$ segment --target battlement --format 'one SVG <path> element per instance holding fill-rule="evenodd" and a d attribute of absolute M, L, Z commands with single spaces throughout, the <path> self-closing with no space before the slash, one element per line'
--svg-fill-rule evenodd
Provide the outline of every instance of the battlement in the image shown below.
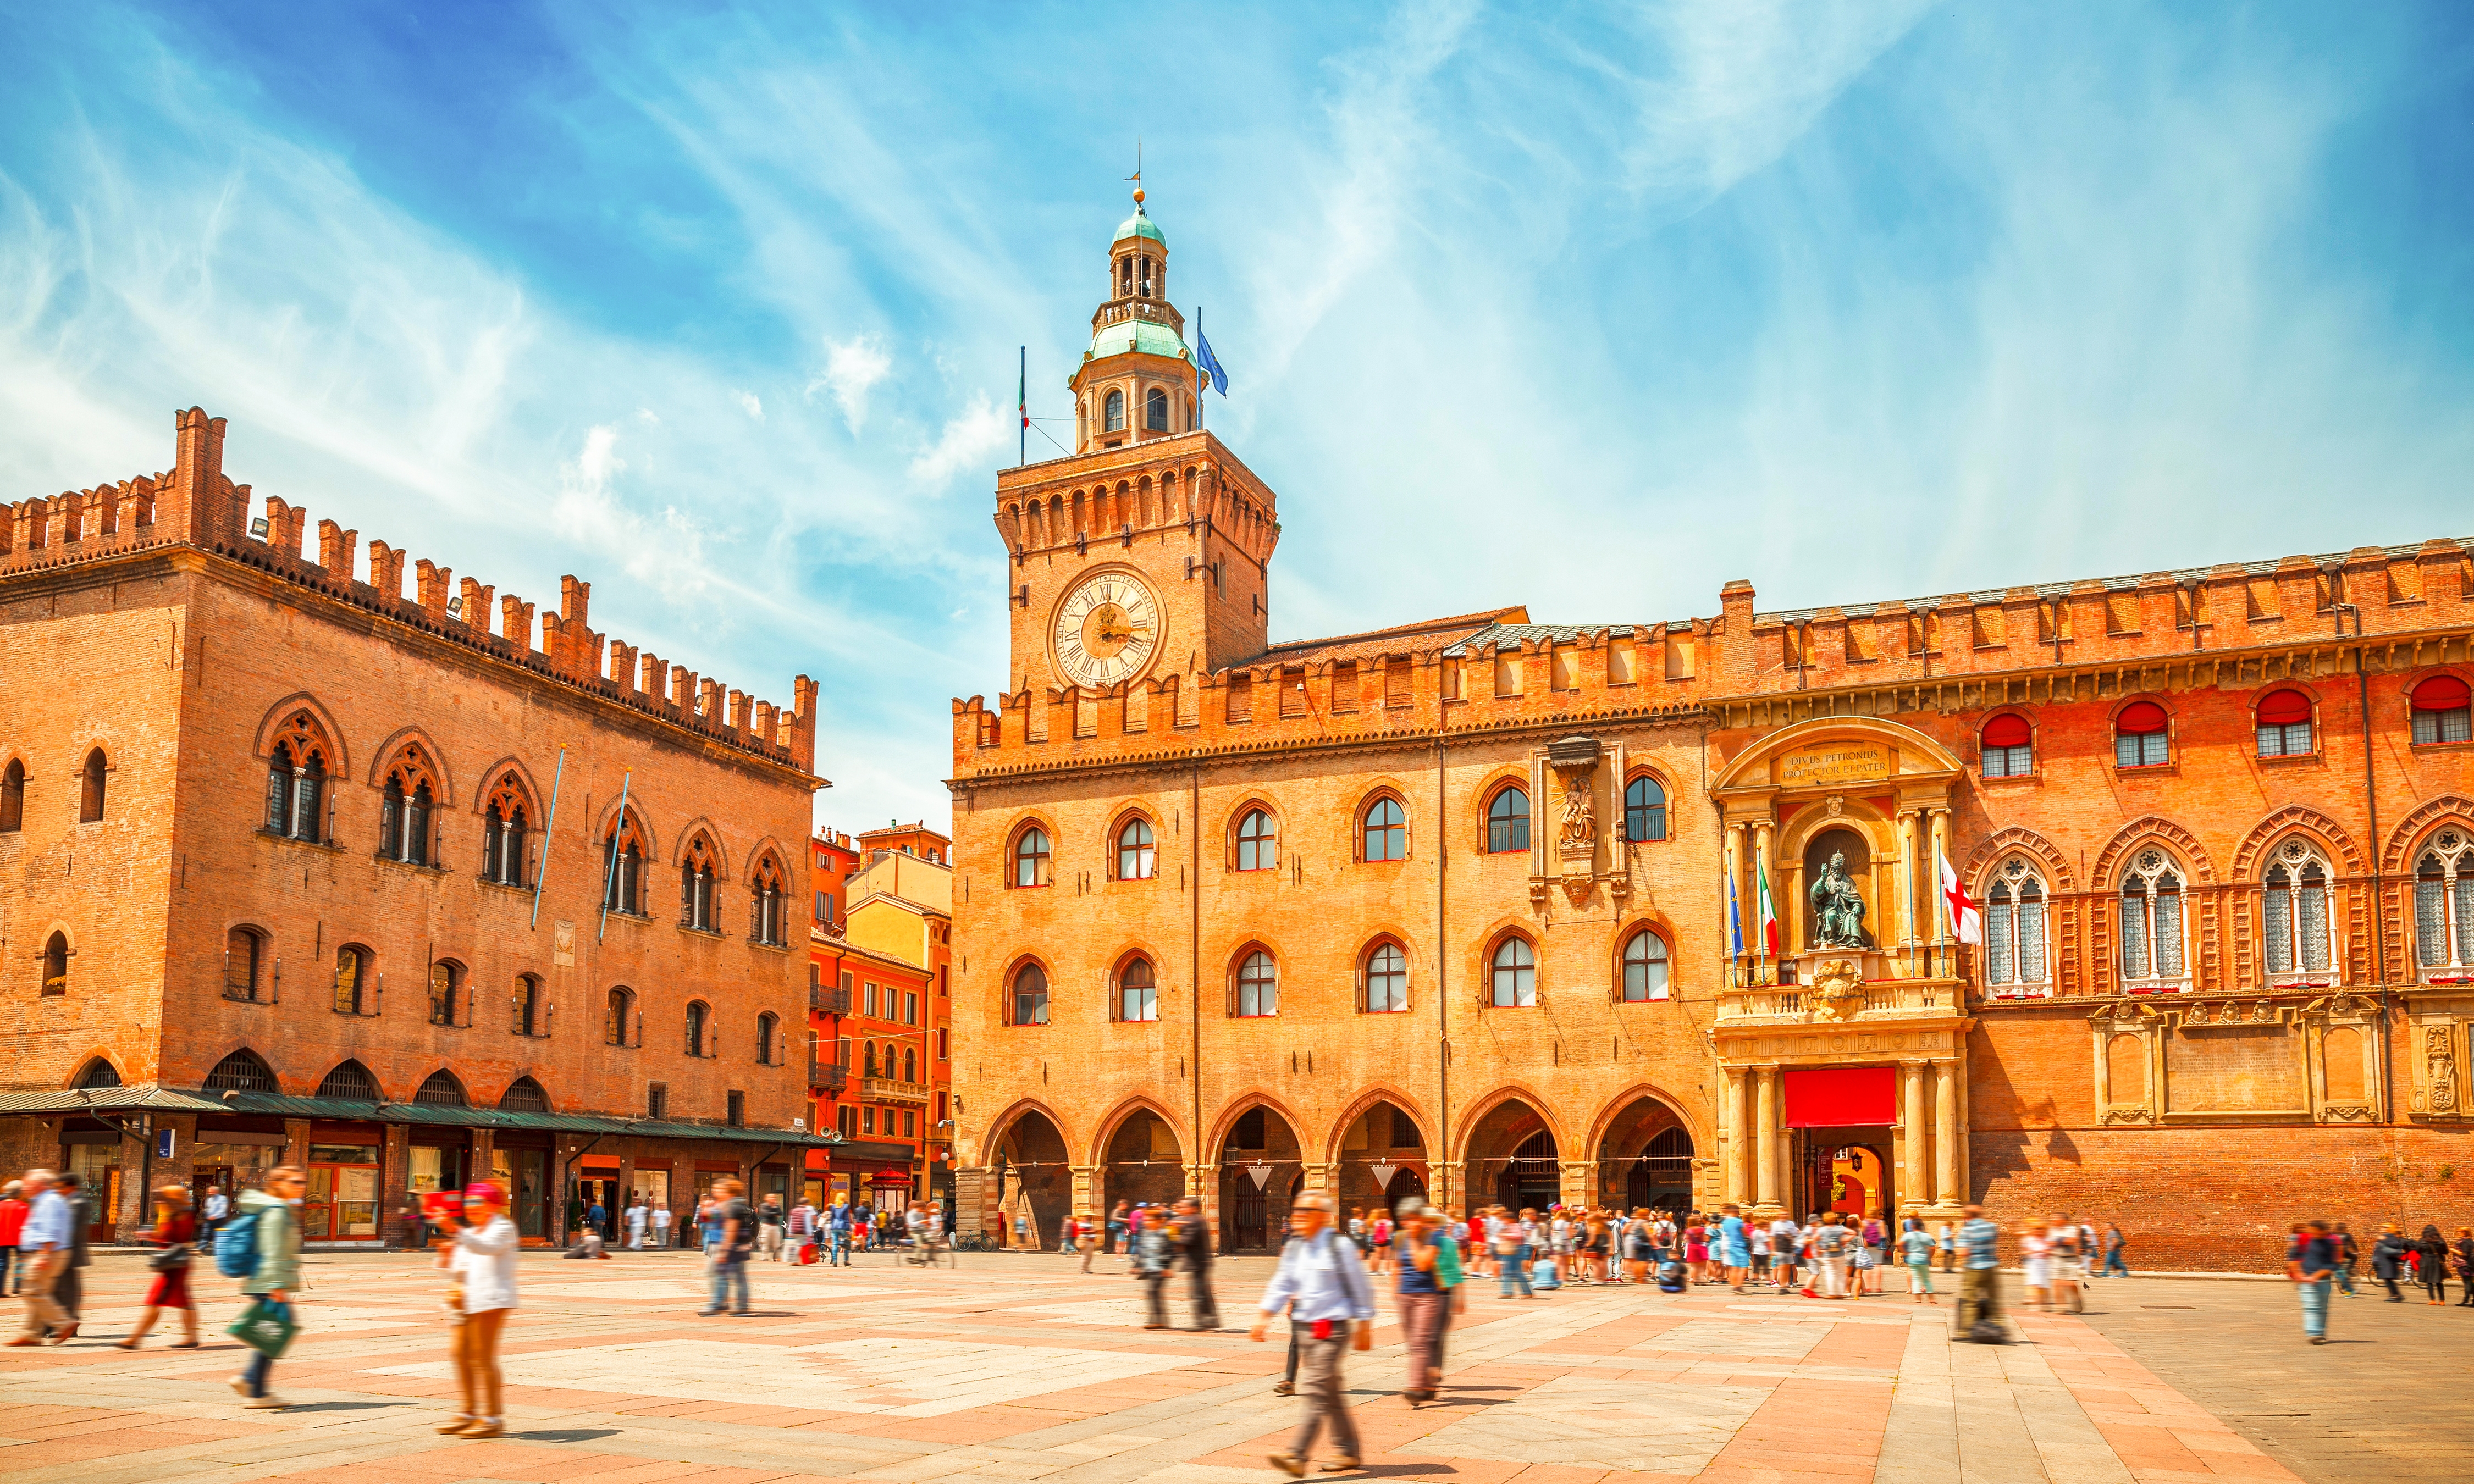
<path fill-rule="evenodd" d="M 590 583 L 563 576 L 558 610 L 536 616 L 535 605 L 489 586 L 374 538 L 361 557 L 359 533 L 321 518 L 314 558 L 303 554 L 309 520 L 307 510 L 269 495 L 257 519 L 249 515 L 253 490 L 223 475 L 226 422 L 194 408 L 177 415 L 176 465 L 171 471 L 11 504 L 0 526 L 0 590 L 36 573 L 159 547 L 186 546 L 242 562 L 298 586 L 525 667 L 727 745 L 813 771 L 817 685 L 806 675 L 795 677 L 793 704 L 779 707 L 595 632 L 589 625 Z M 405 595 L 406 565 L 412 570 L 413 592 Z"/>

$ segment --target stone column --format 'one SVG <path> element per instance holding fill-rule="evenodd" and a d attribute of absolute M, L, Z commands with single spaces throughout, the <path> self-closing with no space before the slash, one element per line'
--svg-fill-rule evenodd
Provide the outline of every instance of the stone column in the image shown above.
<path fill-rule="evenodd" d="M 1902 1117 L 1900 1130 L 1903 1141 L 1902 1195 L 1901 1211 L 1929 1204 L 1931 1198 L 1924 1081 L 1928 1064 L 1910 1062 L 1900 1064 L 1902 1083 Z"/>
<path fill-rule="evenodd" d="M 1779 1135 L 1782 1113 L 1780 1068 L 1774 1065 L 1757 1068 L 1756 1150 L 1757 1154 L 1756 1214 L 1773 1219 L 1782 1212 L 1780 1169 L 1781 1144 Z"/>
<path fill-rule="evenodd" d="M 1298 1193 L 1320 1190 L 1332 1195 L 1337 1201 L 1339 1166 L 1334 1163 L 1306 1162 L 1300 1165 L 1301 1171 Z"/>
<path fill-rule="evenodd" d="M 1070 1165 L 1071 1197 L 1070 1214 L 1079 1215 L 1096 1213 L 1104 1216 L 1104 1208 L 1098 1204 L 1103 1193 L 1101 1186 L 1104 1165 Z M 1045 1233 L 1041 1233 L 1041 1240 L 1047 1239 Z"/>
<path fill-rule="evenodd" d="M 1597 1204 L 1597 1166 L 1593 1161 L 1564 1160 L 1559 1161 L 1559 1169 L 1562 1199 L 1565 1205 L 1594 1208 Z"/>
<path fill-rule="evenodd" d="M 1935 1173 L 1933 1198 L 1937 1205 L 1953 1207 L 1964 1204 L 1965 1192 L 1959 1187 L 1957 1120 L 1956 1063 L 1946 1062 L 1930 1064 L 1933 1074 L 1934 1159 Z"/>
<path fill-rule="evenodd" d="M 1723 1201 L 1741 1205 L 1746 1199 L 1745 1171 L 1752 1142 L 1750 1121 L 1744 1113 L 1746 1067 L 1725 1067 L 1721 1111 L 1721 1143 Z"/>

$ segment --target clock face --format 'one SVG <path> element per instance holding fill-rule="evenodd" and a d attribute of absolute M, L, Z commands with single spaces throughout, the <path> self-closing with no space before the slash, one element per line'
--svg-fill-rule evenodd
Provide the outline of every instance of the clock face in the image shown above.
<path fill-rule="evenodd" d="M 1157 654 L 1161 635 L 1158 607 L 1150 587 L 1128 572 L 1112 571 L 1092 575 L 1075 587 L 1057 610 L 1053 643 L 1059 671 L 1077 685 L 1110 686 L 1140 674 Z"/>

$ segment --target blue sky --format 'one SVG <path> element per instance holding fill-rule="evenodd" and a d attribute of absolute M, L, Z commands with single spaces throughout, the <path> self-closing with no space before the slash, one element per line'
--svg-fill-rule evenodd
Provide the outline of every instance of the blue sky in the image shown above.
<path fill-rule="evenodd" d="M 0 480 L 12 500 L 167 466 L 172 409 L 197 403 L 231 419 L 234 477 L 537 603 L 567 571 L 594 581 L 595 627 L 772 700 L 803 670 L 825 686 L 819 819 L 851 828 L 947 812 L 949 701 L 1007 684 L 1003 555 L 988 519 L 994 470 L 1013 460 L 1015 347 L 1029 345 L 1034 415 L 1062 416 L 1140 133 L 1177 303 L 1202 305 L 1233 390 L 1210 421 L 1281 496 L 1273 636 L 1289 639 L 1521 601 L 1542 621 L 1648 621 L 1713 611 L 1723 579 L 1751 577 L 1766 609 L 1918 595 L 2474 533 L 2474 12 L 2462 6 L 1717 4 L 1327 7 L 441 5 L 56 6 L 10 3 L 11 84 L 0 90 Z"/>

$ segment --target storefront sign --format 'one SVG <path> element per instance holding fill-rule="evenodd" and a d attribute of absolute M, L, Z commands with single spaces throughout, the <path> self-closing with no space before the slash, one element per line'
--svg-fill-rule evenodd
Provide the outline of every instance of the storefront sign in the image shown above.
<path fill-rule="evenodd" d="M 1779 779 L 1783 787 L 1822 787 L 1880 780 L 1890 777 L 1890 761 L 1887 748 L 1878 744 L 1858 744 L 1851 743 L 1788 754 L 1781 758 Z"/>

